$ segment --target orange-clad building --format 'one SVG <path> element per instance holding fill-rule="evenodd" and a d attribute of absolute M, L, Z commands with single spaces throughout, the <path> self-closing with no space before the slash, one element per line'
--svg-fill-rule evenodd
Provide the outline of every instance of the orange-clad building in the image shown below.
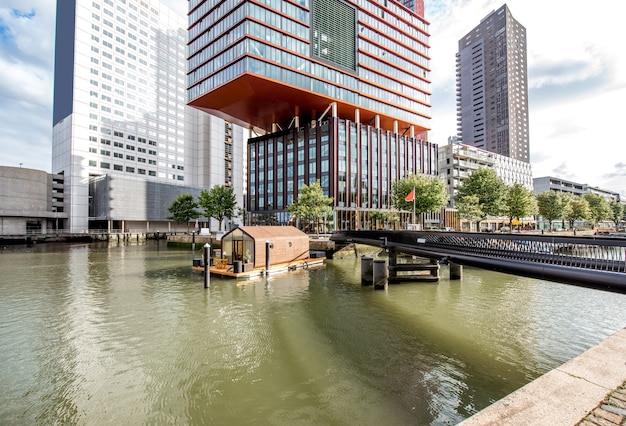
<path fill-rule="evenodd" d="M 190 0 L 188 66 L 188 101 L 190 105 L 251 129 L 252 138 L 248 142 L 247 209 L 252 215 L 253 223 L 288 222 L 287 206 L 297 198 L 299 187 L 319 180 L 325 193 L 334 199 L 335 227 L 368 227 L 368 211 L 388 208 L 392 182 L 412 174 L 437 175 L 437 146 L 427 141 L 430 115 L 429 23 L 425 20 L 423 0 L 243 0 Z"/>

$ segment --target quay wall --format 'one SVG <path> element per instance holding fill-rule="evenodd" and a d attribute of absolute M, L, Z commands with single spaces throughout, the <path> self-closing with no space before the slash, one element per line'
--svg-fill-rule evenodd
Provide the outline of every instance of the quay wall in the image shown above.
<path fill-rule="evenodd" d="M 559 367 L 547 373 L 462 422 L 460 426 L 509 425 L 532 425 L 573 426 L 583 422 L 586 417 L 609 412 L 618 417 L 622 412 L 622 422 L 614 424 L 622 424 L 626 416 L 626 409 L 618 407 L 612 408 L 604 403 L 606 396 L 614 392 L 620 392 L 626 381 L 626 328 L 615 333 L 597 345 Z"/>

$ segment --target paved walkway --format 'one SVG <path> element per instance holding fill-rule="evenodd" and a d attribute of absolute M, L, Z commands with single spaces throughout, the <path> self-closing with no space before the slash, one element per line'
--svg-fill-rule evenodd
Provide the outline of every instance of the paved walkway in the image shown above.
<path fill-rule="evenodd" d="M 626 329 L 622 329 L 586 352 L 542 376 L 515 392 L 493 404 L 461 423 L 462 426 L 487 425 L 530 425 L 573 426 L 577 425 L 598 426 L 626 425 Z"/>
<path fill-rule="evenodd" d="M 604 401 L 600 404 L 580 422 L 578 426 L 626 425 L 626 380 L 621 386 L 607 396 Z"/>

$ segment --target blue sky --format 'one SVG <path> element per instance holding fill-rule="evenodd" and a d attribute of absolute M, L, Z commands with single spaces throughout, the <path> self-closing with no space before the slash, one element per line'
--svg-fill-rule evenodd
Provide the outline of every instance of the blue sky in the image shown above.
<path fill-rule="evenodd" d="M 621 20 L 618 0 L 607 0 L 600 5 L 580 0 L 508 0 L 507 4 L 513 15 L 527 30 L 530 116 L 530 149 L 534 178 L 549 175 L 616 191 L 626 197 L 626 137 L 621 125 L 626 118 L 626 62 L 623 45 L 626 35 L 626 26 Z M 20 166 L 51 171 L 51 150 L 55 15 L 56 2 L 51 0 L 3 0 L 0 4 L 0 165 Z M 426 0 L 426 18 L 431 23 L 432 115 L 430 141 L 445 145 L 448 137 L 456 133 L 455 74 L 455 55 L 458 41 L 492 11 L 502 6 L 503 1 L 485 0 Z M 166 0 L 165 4 L 182 13 L 186 13 L 187 0 Z"/>

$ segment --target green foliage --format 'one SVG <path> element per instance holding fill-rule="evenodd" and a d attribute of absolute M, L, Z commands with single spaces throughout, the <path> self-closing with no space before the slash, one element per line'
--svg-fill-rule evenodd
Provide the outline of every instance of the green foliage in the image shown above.
<path fill-rule="evenodd" d="M 210 189 L 210 191 L 203 190 L 198 197 L 198 205 L 203 208 L 205 216 L 218 220 L 219 224 L 219 231 L 221 231 L 224 218 L 231 218 L 236 216 L 235 210 L 236 206 L 236 198 L 232 188 L 221 185 L 216 185 Z"/>
<path fill-rule="evenodd" d="M 181 224 L 187 223 L 187 230 L 189 233 L 189 220 L 199 217 L 200 213 L 194 209 L 198 207 L 198 205 L 193 196 L 189 194 L 184 194 L 177 197 L 168 208 L 168 211 L 172 214 L 167 218 L 174 220 L 176 223 Z"/>
<path fill-rule="evenodd" d="M 369 217 L 372 222 L 379 221 L 386 225 L 390 223 L 396 222 L 399 220 L 399 216 L 396 211 L 388 210 L 374 210 L 369 213 Z"/>
<path fill-rule="evenodd" d="M 324 194 L 319 181 L 315 182 L 309 186 L 303 185 L 299 190 L 297 200 L 287 207 L 288 211 L 296 218 L 302 218 L 312 222 L 317 222 L 332 212 L 331 204 L 333 203 L 333 198 L 329 197 Z"/>
<path fill-rule="evenodd" d="M 504 205 L 504 212 L 509 219 L 509 224 L 512 230 L 512 223 L 513 219 L 519 219 L 527 217 L 536 212 L 537 208 L 537 205 L 533 191 L 527 190 L 522 184 L 516 183 L 507 189 Z"/>
<path fill-rule="evenodd" d="M 611 201 L 609 204 L 610 210 L 612 214 L 611 215 L 611 220 L 613 220 L 616 226 L 616 230 L 621 221 L 624 217 L 625 213 L 624 205 L 616 201 Z"/>
<path fill-rule="evenodd" d="M 589 204 L 591 215 L 589 219 L 594 227 L 598 221 L 606 220 L 611 218 L 611 210 L 608 202 L 602 197 L 596 194 L 587 192 L 589 193 L 584 194 L 583 197 Z"/>
<path fill-rule="evenodd" d="M 474 196 L 478 197 L 478 204 L 482 213 L 481 219 L 485 219 L 487 215 L 498 216 L 504 211 L 505 199 L 507 191 L 507 187 L 492 169 L 482 168 L 475 171 L 459 186 L 457 194 L 460 199 L 464 199 L 467 196 Z"/>
<path fill-rule="evenodd" d="M 413 211 L 414 205 L 413 201 L 406 201 L 405 199 L 415 188 L 415 209 L 416 215 L 430 211 L 437 211 L 446 206 L 448 198 L 443 182 L 436 177 L 420 175 L 413 175 L 404 178 L 393 183 L 391 191 L 391 204 L 399 210 Z"/>
<path fill-rule="evenodd" d="M 567 203 L 564 209 L 564 219 L 569 222 L 569 227 L 573 229 L 575 220 L 588 220 L 591 216 L 591 211 L 588 204 L 587 200 L 583 197 L 571 195 L 567 197 Z"/>
<path fill-rule="evenodd" d="M 456 199 L 455 206 L 457 209 L 461 218 L 467 220 L 471 223 L 480 221 L 485 215 L 481 209 L 479 197 L 475 195 L 467 195 Z"/>
<path fill-rule="evenodd" d="M 552 230 L 552 221 L 564 217 L 564 211 L 567 204 L 567 200 L 560 192 L 548 190 L 537 195 L 538 213 L 542 216 L 549 222 L 550 230 Z"/>

